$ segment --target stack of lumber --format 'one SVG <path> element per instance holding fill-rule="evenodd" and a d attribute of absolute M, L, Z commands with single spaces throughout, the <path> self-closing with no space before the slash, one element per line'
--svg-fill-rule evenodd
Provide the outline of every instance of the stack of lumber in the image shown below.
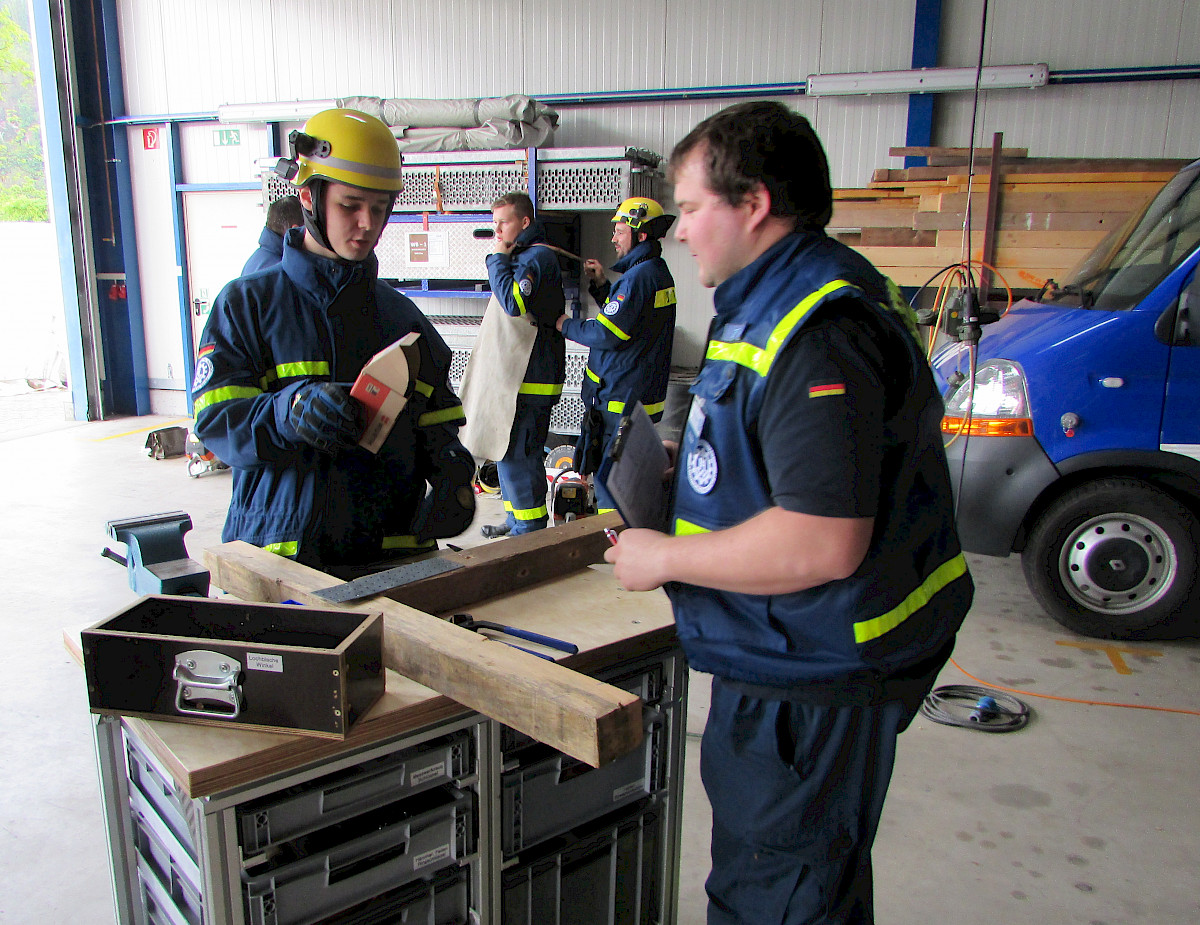
<path fill-rule="evenodd" d="M 1002 149 L 999 161 L 1000 190 L 991 230 L 992 264 L 1012 289 L 1039 289 L 1048 277 L 1063 282 L 1071 269 L 1096 245 L 1146 203 L 1187 160 L 1029 158 L 1026 149 Z M 930 148 L 891 148 L 890 156 L 919 155 L 928 157 L 931 166 L 877 170 L 866 189 L 836 189 L 829 233 L 856 249 L 901 286 L 922 286 L 942 268 L 963 261 L 968 254 L 976 262 L 982 257 L 991 185 L 991 149 L 977 149 L 974 178 L 968 177 L 968 149 Z M 965 241 L 968 181 L 970 186 L 971 238 Z M 1002 287 L 1002 281 L 993 279 L 992 287 Z"/>

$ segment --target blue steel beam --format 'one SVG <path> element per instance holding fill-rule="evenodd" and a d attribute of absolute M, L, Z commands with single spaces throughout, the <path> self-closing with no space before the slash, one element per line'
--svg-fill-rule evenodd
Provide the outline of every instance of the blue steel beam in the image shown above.
<path fill-rule="evenodd" d="M 913 47 L 911 68 L 915 69 L 937 67 L 940 48 L 942 7 L 942 0 L 915 0 Z M 908 103 L 906 147 L 926 147 L 932 144 L 933 123 L 936 94 L 910 94 Z M 925 166 L 926 158 L 922 156 L 907 156 L 904 167 Z"/>

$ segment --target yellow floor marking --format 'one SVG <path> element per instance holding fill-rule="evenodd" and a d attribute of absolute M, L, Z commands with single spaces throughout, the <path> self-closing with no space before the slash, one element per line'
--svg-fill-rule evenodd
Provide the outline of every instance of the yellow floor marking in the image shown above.
<path fill-rule="evenodd" d="M 102 442 L 108 440 L 144 433 L 175 425 L 191 422 L 191 418 L 183 418 L 170 421 L 164 422 L 155 426 L 148 427 L 111 435 L 105 437 L 95 438 L 95 442 Z"/>
<path fill-rule="evenodd" d="M 1164 654 L 1159 651 L 1121 646 L 1111 643 L 1092 643 L 1076 641 L 1058 640 L 1055 644 L 1087 650 L 1101 651 L 1107 654 L 1114 669 L 1119 674 L 1128 675 L 1133 673 L 1122 657 L 1122 653 L 1141 656 L 1149 656 L 1160 657 Z"/>

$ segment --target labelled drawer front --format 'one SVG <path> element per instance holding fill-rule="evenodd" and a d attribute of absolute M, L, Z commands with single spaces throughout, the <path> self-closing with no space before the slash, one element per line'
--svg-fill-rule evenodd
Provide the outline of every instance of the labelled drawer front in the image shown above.
<path fill-rule="evenodd" d="M 464 730 L 395 754 L 387 755 L 269 796 L 238 808 L 238 828 L 244 856 L 254 855 L 271 845 L 286 841 L 470 775 L 475 770 L 473 730 Z"/>
<path fill-rule="evenodd" d="M 510 857 L 541 841 L 644 798 L 657 790 L 661 783 L 652 777 L 659 763 L 652 759 L 661 749 L 666 733 L 666 715 L 648 709 L 646 734 L 637 749 L 599 768 L 594 768 L 556 752 L 502 774 L 502 847 L 505 857 Z"/>
<path fill-rule="evenodd" d="M 476 811 L 474 793 L 440 788 L 277 846 L 269 859 L 242 872 L 248 922 L 254 925 L 298 925 L 314 922 L 418 878 L 427 877 L 453 866 L 476 849 Z"/>

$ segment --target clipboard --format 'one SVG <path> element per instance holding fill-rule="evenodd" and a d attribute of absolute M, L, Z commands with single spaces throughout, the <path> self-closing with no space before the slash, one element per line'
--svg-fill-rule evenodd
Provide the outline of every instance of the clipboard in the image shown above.
<path fill-rule="evenodd" d="M 662 442 L 642 403 L 638 402 L 622 416 L 615 436 L 596 475 L 613 499 L 621 516 L 630 527 L 653 529 L 666 532 L 669 521 L 670 484 L 663 478 L 671 463 Z"/>

